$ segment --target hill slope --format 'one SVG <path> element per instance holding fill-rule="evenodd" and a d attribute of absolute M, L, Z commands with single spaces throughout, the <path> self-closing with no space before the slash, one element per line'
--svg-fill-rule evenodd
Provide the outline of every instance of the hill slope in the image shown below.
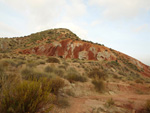
<path fill-rule="evenodd" d="M 96 44 L 91 42 L 82 40 L 69 30 L 60 28 L 61 29 L 52 29 L 40 32 L 27 36 L 15 38 L 0 38 L 0 49 L 2 53 L 8 52 L 20 54 L 33 54 L 51 56 L 56 56 L 62 58 L 67 58 L 85 60 L 93 60 L 101 62 L 107 61 L 105 62 L 113 62 L 119 66 L 128 68 L 131 70 L 135 71 L 135 72 L 144 76 L 150 77 L 150 67 L 135 59 L 129 56 L 117 51 L 110 48 L 108 48 L 100 44 Z"/>

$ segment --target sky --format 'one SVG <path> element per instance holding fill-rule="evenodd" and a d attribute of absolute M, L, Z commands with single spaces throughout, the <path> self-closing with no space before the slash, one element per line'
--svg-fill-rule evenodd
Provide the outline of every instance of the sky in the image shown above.
<path fill-rule="evenodd" d="M 133 57 L 137 59 L 150 66 L 150 0 L 0 0 L 0 37 L 15 37 L 28 35 L 32 33 L 54 28 L 67 28 L 76 34 L 82 39 L 91 41 L 103 44 L 107 47 L 114 49 Z"/>

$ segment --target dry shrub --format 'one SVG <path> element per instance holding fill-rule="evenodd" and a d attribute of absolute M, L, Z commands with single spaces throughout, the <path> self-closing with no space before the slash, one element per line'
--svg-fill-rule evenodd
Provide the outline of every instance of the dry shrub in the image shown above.
<path fill-rule="evenodd" d="M 50 73 L 54 72 L 55 70 L 55 68 L 50 66 L 46 66 L 44 70 L 45 72 Z"/>
<path fill-rule="evenodd" d="M 140 78 L 135 80 L 136 83 L 140 83 L 143 84 L 143 82 Z"/>
<path fill-rule="evenodd" d="M 41 60 L 36 61 L 37 66 L 38 65 L 43 64 L 45 64 L 45 61 L 40 59 Z"/>
<path fill-rule="evenodd" d="M 4 59 L 0 62 L 4 67 L 13 66 L 11 67 L 16 67 L 16 68 L 21 65 L 24 64 L 26 63 L 22 60 L 20 60 L 16 59 L 18 60 L 14 59 L 16 60 L 12 59 Z"/>
<path fill-rule="evenodd" d="M 65 70 L 66 70 L 66 66 L 65 65 L 61 65 L 57 67 L 64 69 Z"/>
<path fill-rule="evenodd" d="M 64 77 L 65 71 L 62 69 L 55 69 L 54 73 L 58 76 L 63 77 Z"/>
<path fill-rule="evenodd" d="M 28 62 L 26 65 L 27 67 L 32 68 L 37 66 L 37 63 L 32 61 L 33 62 Z"/>
<path fill-rule="evenodd" d="M 67 95 L 72 96 L 73 96 L 74 98 L 75 94 L 71 89 L 67 89 L 65 92 Z"/>
<path fill-rule="evenodd" d="M 2 67 L 7 68 L 9 66 L 16 66 L 16 64 L 13 60 L 9 59 L 4 59 L 0 61 L 1 66 L 4 66 Z"/>
<path fill-rule="evenodd" d="M 104 79 L 108 76 L 107 75 L 104 71 L 100 71 L 99 69 L 93 69 L 93 70 L 89 72 L 88 76 L 91 78 L 95 78 L 98 77 L 100 79 Z"/>
<path fill-rule="evenodd" d="M 79 75 L 81 74 L 75 73 L 68 73 L 66 77 L 65 77 L 68 81 L 72 83 L 72 82 L 77 81 L 82 82 L 86 82 L 87 80 L 87 78 L 83 76 Z"/>
<path fill-rule="evenodd" d="M 104 83 L 102 79 L 93 79 L 92 82 L 94 84 L 95 88 L 98 92 L 103 92 L 105 88 L 105 87 Z"/>
<path fill-rule="evenodd" d="M 2 64 L 0 64 L 0 74 L 1 76 L 4 72 L 4 68 Z"/>
<path fill-rule="evenodd" d="M 64 87 L 64 85 L 65 85 L 63 80 L 60 78 L 54 78 L 56 79 L 52 79 L 51 82 L 51 92 L 55 94 L 56 95 L 57 95 L 60 89 Z"/>
<path fill-rule="evenodd" d="M 15 84 L 15 83 L 20 82 L 20 76 L 12 73 L 6 73 L 6 71 L 4 67 L 0 64 L 0 91 L 6 87 L 10 87 Z M 16 81 L 18 82 L 15 82 Z"/>
<path fill-rule="evenodd" d="M 0 105 L 0 109 L 1 113 L 28 113 L 26 112 L 34 113 L 40 111 L 47 112 L 45 111 L 50 111 L 52 107 L 52 103 L 54 99 L 54 96 L 50 95 L 50 93 L 46 91 L 43 91 L 41 87 L 41 83 L 40 82 L 36 82 L 32 81 L 32 82 L 23 81 L 23 82 L 19 84 L 10 90 L 6 89 L 3 91 L 1 101 Z M 46 106 L 48 107 L 45 107 Z"/>
<path fill-rule="evenodd" d="M 146 104 L 145 105 L 145 113 L 150 113 L 150 100 L 147 100 Z"/>
<path fill-rule="evenodd" d="M 114 105 L 115 103 L 113 99 L 111 97 L 110 100 L 109 98 L 105 104 L 105 106 L 109 108 L 110 107 Z"/>
<path fill-rule="evenodd" d="M 38 80 L 42 77 L 47 77 L 49 76 L 45 73 L 36 71 L 34 69 L 30 68 L 26 68 L 22 70 L 21 73 L 23 79 L 28 80 Z"/>
<path fill-rule="evenodd" d="M 50 57 L 45 61 L 48 63 L 60 63 L 60 60 L 54 57 Z"/>
<path fill-rule="evenodd" d="M 72 67 L 68 69 L 67 74 L 65 77 L 68 81 L 72 83 L 73 82 L 77 81 L 82 82 L 86 82 L 87 80 L 87 78 L 83 76 L 80 76 L 82 75 L 78 72 L 77 72 L 75 68 Z"/>
<path fill-rule="evenodd" d="M 54 73 L 58 76 L 63 77 L 65 72 L 64 71 L 63 69 L 53 68 L 55 67 L 50 66 L 46 66 L 44 70 L 46 73 Z"/>

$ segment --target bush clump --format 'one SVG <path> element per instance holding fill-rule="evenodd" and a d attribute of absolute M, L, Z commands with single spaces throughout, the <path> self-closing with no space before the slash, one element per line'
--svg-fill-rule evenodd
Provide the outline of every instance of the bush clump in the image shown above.
<path fill-rule="evenodd" d="M 140 83 L 143 84 L 143 82 L 140 78 L 135 80 L 136 83 Z"/>
<path fill-rule="evenodd" d="M 57 75 L 58 76 L 63 77 L 65 72 L 64 71 L 63 69 L 55 68 L 51 66 L 46 66 L 44 70 L 46 73 L 51 73 L 49 74 L 53 73 Z"/>
<path fill-rule="evenodd" d="M 60 60 L 54 57 L 50 57 L 45 61 L 48 63 L 60 63 Z"/>
<path fill-rule="evenodd" d="M 64 76 L 65 73 L 63 69 L 56 69 L 54 72 L 57 76 L 64 77 Z"/>
<path fill-rule="evenodd" d="M 117 60 L 116 61 L 112 61 L 107 63 L 109 65 L 113 67 L 114 66 L 120 66 L 120 65 Z"/>
<path fill-rule="evenodd" d="M 60 89 L 64 87 L 64 85 L 65 85 L 63 80 L 60 78 L 56 78 L 51 80 L 51 86 L 50 84 L 51 90 L 51 92 L 55 94 L 56 95 L 57 95 Z"/>
<path fill-rule="evenodd" d="M 144 113 L 150 113 L 150 100 L 147 100 L 143 110 L 139 112 Z"/>
<path fill-rule="evenodd" d="M 113 99 L 111 97 L 110 100 L 109 98 L 105 104 L 105 106 L 109 108 L 110 107 L 114 105 L 115 103 Z"/>
<path fill-rule="evenodd" d="M 38 65 L 43 64 L 45 64 L 45 61 L 43 60 L 39 60 L 35 63 Z"/>
<path fill-rule="evenodd" d="M 55 69 L 54 68 L 50 66 L 46 66 L 44 70 L 45 72 L 49 73 L 54 72 Z"/>
<path fill-rule="evenodd" d="M 83 76 L 81 76 L 81 74 L 77 72 L 75 68 L 72 67 L 68 69 L 68 72 L 66 76 L 65 77 L 68 81 L 72 83 L 73 82 L 77 81 L 82 82 L 86 82 L 87 80 L 87 78 Z"/>
<path fill-rule="evenodd" d="M 104 83 L 102 79 L 93 79 L 92 82 L 94 84 L 95 88 L 98 92 L 103 92 L 105 88 L 105 87 Z"/>
<path fill-rule="evenodd" d="M 50 95 L 50 93 L 42 90 L 40 82 L 36 82 L 32 81 L 32 82 L 23 81 L 23 82 L 14 87 L 13 89 L 9 90 L 5 89 L 3 92 L 2 97 L 0 103 L 0 109 L 1 113 L 33 113 L 41 111 L 42 112 L 50 111 L 52 107 L 52 103 L 54 99 L 54 96 Z"/>
<path fill-rule="evenodd" d="M 67 80 L 72 83 L 72 82 L 77 81 L 82 82 L 86 82 L 87 80 L 87 78 L 83 76 L 79 75 L 81 74 L 72 73 L 68 73 L 66 77 Z"/>
<path fill-rule="evenodd" d="M 100 71 L 99 69 L 93 69 L 93 70 L 89 72 L 88 76 L 91 78 L 95 78 L 104 79 L 108 76 L 107 75 L 104 71 Z"/>
<path fill-rule="evenodd" d="M 149 113 L 150 111 L 150 101 L 149 99 L 146 103 L 146 109 Z"/>
<path fill-rule="evenodd" d="M 36 80 L 38 80 L 42 77 L 47 77 L 47 74 L 46 74 L 42 72 L 34 71 L 34 70 L 30 68 L 26 68 L 22 70 L 21 73 L 23 79 L 28 80 L 33 80 L 31 81 Z"/>

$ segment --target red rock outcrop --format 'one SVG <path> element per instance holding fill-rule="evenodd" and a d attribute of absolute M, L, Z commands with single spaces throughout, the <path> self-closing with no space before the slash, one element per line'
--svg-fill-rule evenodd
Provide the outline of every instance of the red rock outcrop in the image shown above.
<path fill-rule="evenodd" d="M 101 61 L 102 60 L 106 60 L 110 61 L 112 60 L 116 60 L 116 56 L 106 47 L 98 45 L 94 45 L 94 44 L 88 42 L 78 41 L 72 41 L 71 39 L 67 39 L 59 42 L 58 41 L 52 42 L 54 43 L 47 44 L 40 46 L 29 49 L 22 50 L 21 52 L 24 54 L 34 54 L 41 55 L 52 56 L 56 56 L 66 58 L 71 58 L 82 59 L 93 60 L 97 60 Z"/>

